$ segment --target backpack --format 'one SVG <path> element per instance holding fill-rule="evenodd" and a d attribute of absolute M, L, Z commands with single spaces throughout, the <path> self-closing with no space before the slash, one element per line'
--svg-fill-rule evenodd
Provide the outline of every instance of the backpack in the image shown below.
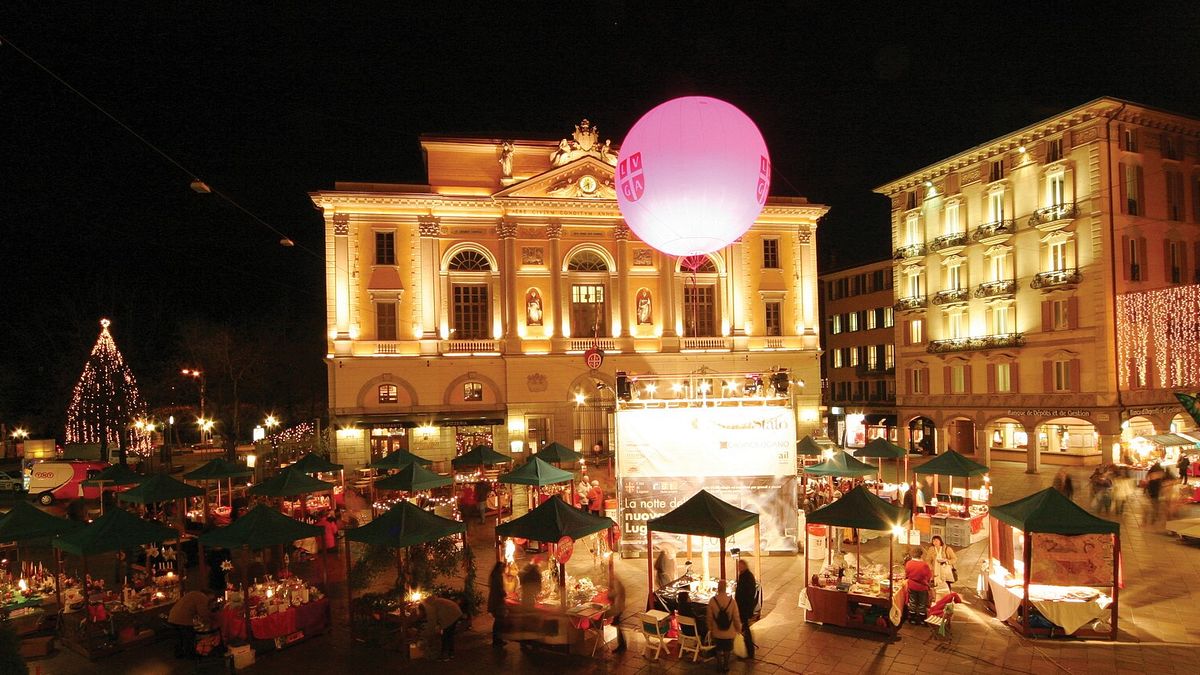
<path fill-rule="evenodd" d="M 732 618 L 729 613 L 729 607 L 732 603 L 732 599 L 724 608 L 718 603 L 719 610 L 715 617 L 715 622 L 718 629 L 723 630 L 728 630 L 732 623 Z"/>

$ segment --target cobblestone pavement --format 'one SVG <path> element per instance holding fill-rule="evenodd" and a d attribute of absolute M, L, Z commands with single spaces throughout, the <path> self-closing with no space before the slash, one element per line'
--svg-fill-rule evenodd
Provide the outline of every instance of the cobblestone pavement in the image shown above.
<path fill-rule="evenodd" d="M 1147 523 L 1141 497 L 1121 515 L 1126 587 L 1120 595 L 1120 636 L 1115 642 L 1022 638 L 985 611 L 973 588 L 976 569 L 987 542 L 978 543 L 959 553 L 960 587 L 968 606 L 956 615 L 951 640 L 939 640 L 925 627 L 903 626 L 896 640 L 803 623 L 797 601 L 803 575 L 803 559 L 775 557 L 763 560 L 764 605 L 761 620 L 753 626 L 758 648 L 755 661 L 733 661 L 733 673 L 1078 673 L 1197 673 L 1200 669 L 1200 547 L 1184 544 L 1164 533 L 1161 523 Z M 715 672 L 713 662 L 694 664 L 664 654 L 657 663 L 641 656 L 642 641 L 628 621 L 629 650 L 620 656 L 606 652 L 595 660 L 540 652 L 524 653 L 513 643 L 498 651 L 490 648 L 490 617 L 477 618 L 471 631 L 459 636 L 457 657 L 449 663 L 403 660 L 395 650 L 350 646 L 345 621 L 344 591 L 334 588 L 331 596 L 338 600 L 332 633 L 277 653 L 262 654 L 246 674 L 309 672 L 335 673 L 404 671 L 449 673 L 523 673 L 527 672 L 638 673 Z M 86 673 L 168 674 L 194 672 L 192 665 L 172 660 L 169 641 L 139 651 L 120 655 L 92 664 L 68 652 L 30 664 L 46 675 L 82 675 Z M 992 472 L 996 504 L 1014 500 L 1049 485 L 1054 470 L 1034 476 L 1023 473 L 1023 466 L 999 462 Z M 631 609 L 646 592 L 645 560 L 620 560 L 616 570 L 626 584 Z M 480 571 L 491 568 L 491 530 L 473 526 L 472 541 L 478 552 Z M 863 556 L 886 560 L 886 542 L 874 541 L 864 545 Z M 1087 500 L 1087 469 L 1076 469 L 1077 500 Z M 591 564 L 589 556 L 578 554 L 572 565 L 585 567 Z M 1180 514 L 1200 516 L 1200 510 Z"/>

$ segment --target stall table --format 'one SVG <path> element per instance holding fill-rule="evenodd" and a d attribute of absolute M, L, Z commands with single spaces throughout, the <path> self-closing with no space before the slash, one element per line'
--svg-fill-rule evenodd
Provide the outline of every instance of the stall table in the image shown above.
<path fill-rule="evenodd" d="M 1056 586 L 1037 584 L 1029 584 L 1030 600 L 1036 610 L 1050 622 L 1062 628 L 1065 634 L 1073 634 L 1084 626 L 1106 615 L 1112 602 L 1112 598 L 1090 587 L 1074 586 Z M 1015 616 L 1021 604 L 1023 594 L 1020 580 L 990 575 L 988 580 L 995 606 L 996 617 L 1004 622 Z"/>
<path fill-rule="evenodd" d="M 892 624 L 889 618 L 893 605 L 892 599 L 888 597 L 842 591 L 832 588 L 810 586 L 805 589 L 809 606 L 807 620 L 823 624 L 864 630 L 889 635 L 895 635 L 898 627 Z"/>
<path fill-rule="evenodd" d="M 330 604 L 327 596 L 303 604 L 291 606 L 282 611 L 251 618 L 252 637 L 256 640 L 272 640 L 281 639 L 289 643 L 324 633 L 328 628 L 330 620 Z M 240 607 L 226 604 L 217 615 L 217 622 L 226 641 L 247 639 L 244 614 L 244 610 Z"/>

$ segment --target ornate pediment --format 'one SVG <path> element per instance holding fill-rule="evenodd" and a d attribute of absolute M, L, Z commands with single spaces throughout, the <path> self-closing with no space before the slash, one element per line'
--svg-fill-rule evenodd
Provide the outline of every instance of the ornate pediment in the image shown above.
<path fill-rule="evenodd" d="M 617 162 L 617 150 L 612 147 L 611 139 L 607 139 L 601 145 L 598 127 L 592 125 L 589 120 L 584 119 L 575 126 L 572 138 L 560 140 L 559 145 L 550 155 L 551 165 L 557 167 L 564 166 L 582 157 L 589 156 L 595 157 L 614 167 Z"/>
<path fill-rule="evenodd" d="M 546 198 L 615 200 L 614 171 L 612 166 L 596 156 L 586 155 L 567 164 L 550 170 L 508 187 L 493 196 L 497 198 Z"/>

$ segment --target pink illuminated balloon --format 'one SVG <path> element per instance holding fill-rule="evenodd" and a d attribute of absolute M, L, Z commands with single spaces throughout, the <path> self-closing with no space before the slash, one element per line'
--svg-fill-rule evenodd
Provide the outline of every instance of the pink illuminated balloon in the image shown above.
<path fill-rule="evenodd" d="M 714 98 L 694 96 L 672 99 L 648 111 L 631 129 L 621 145 L 616 173 L 618 206 L 627 224 L 642 241 L 671 256 L 689 256 L 712 252 L 736 240 L 750 228 L 764 206 L 770 186 L 770 162 L 764 139 L 753 121 L 734 105 Z"/>

